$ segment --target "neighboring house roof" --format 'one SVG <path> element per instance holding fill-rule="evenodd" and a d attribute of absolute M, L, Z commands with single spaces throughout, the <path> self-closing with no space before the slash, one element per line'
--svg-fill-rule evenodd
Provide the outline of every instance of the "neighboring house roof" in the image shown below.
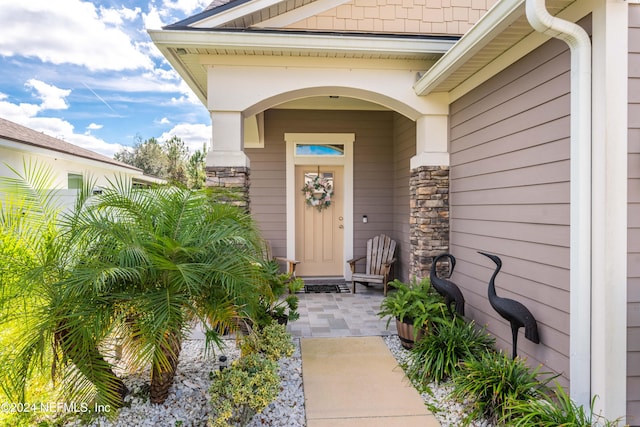
<path fill-rule="evenodd" d="M 109 164 L 128 169 L 138 172 L 142 172 L 142 170 L 128 164 L 114 160 L 108 157 L 80 147 L 26 127 L 2 118 L 0 118 L 0 139 L 5 139 L 31 146 L 43 148 L 78 157 Z"/>

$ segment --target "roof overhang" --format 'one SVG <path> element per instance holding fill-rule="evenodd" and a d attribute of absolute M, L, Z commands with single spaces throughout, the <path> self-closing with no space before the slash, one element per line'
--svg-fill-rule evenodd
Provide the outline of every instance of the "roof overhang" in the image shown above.
<path fill-rule="evenodd" d="M 434 92 L 448 92 L 453 101 L 504 69 L 549 40 L 550 36 L 535 32 L 527 20 L 525 12 L 525 0 L 500 0 L 476 24 L 415 83 L 414 90 L 419 95 L 427 95 Z M 570 21 L 576 22 L 590 13 L 592 9 L 592 3 L 588 0 L 579 1 L 571 0 L 546 0 L 547 8 L 551 14 Z"/>
<path fill-rule="evenodd" d="M 330 33 L 318 33 L 285 31 L 225 30 L 164 29 L 162 30 L 149 30 L 150 37 L 170 63 L 185 80 L 201 101 L 206 105 L 207 91 L 207 65 L 202 63 L 202 58 L 214 55 L 263 57 L 268 56 L 278 57 L 284 64 L 287 57 L 305 57 L 388 60 L 424 60 L 429 66 L 451 48 L 459 38 L 455 37 L 397 36 L 373 34 Z"/>

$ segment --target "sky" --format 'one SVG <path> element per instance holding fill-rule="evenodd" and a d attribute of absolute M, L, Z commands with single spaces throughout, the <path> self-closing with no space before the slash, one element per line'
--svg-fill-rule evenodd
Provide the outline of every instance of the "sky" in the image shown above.
<path fill-rule="evenodd" d="M 206 109 L 153 44 L 146 30 L 162 28 L 203 10 L 212 0 L 0 0 L 0 117 L 110 157 L 123 148 L 152 137 L 163 141 L 175 135 L 181 138 L 193 152 L 209 142 L 211 137 L 210 116 Z"/>

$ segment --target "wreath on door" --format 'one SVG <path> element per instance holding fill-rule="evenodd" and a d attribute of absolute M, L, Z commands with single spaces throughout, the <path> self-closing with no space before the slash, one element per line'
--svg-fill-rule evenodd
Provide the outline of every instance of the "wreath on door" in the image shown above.
<path fill-rule="evenodd" d="M 310 182 L 306 182 L 302 189 L 305 197 L 306 203 L 309 206 L 314 207 L 321 211 L 331 205 L 331 198 L 333 194 L 333 188 L 329 180 L 322 178 L 317 174 Z"/>

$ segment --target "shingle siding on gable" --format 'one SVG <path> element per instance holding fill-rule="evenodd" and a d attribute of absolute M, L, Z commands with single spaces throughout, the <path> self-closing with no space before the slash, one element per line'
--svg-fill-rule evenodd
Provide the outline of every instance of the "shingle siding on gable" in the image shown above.
<path fill-rule="evenodd" d="M 640 5 L 629 5 L 629 67 L 628 96 L 629 100 L 628 161 L 628 290 L 628 316 L 628 354 L 627 411 L 630 425 L 640 425 Z"/>
<path fill-rule="evenodd" d="M 431 34 L 463 35 L 494 4 L 496 0 L 354 0 L 288 26 L 287 29 L 308 30 L 372 32 L 391 33 Z"/>

